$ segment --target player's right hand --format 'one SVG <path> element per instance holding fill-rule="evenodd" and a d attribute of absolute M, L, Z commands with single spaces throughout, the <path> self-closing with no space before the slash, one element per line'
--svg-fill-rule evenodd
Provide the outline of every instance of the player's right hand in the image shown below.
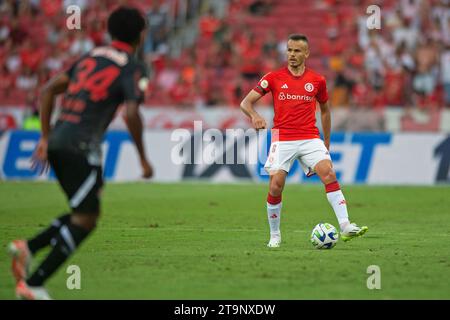
<path fill-rule="evenodd" d="M 256 115 L 252 117 L 252 122 L 253 126 L 256 130 L 265 129 L 267 126 L 265 119 L 259 115 Z"/>
<path fill-rule="evenodd" d="M 34 152 L 32 156 L 31 163 L 31 169 L 39 171 L 39 174 L 42 174 L 48 172 L 49 168 L 48 158 L 47 154 L 48 148 L 48 139 L 44 138 L 41 137 Z"/>
<path fill-rule="evenodd" d="M 141 165 L 143 173 L 142 172 L 142 177 L 147 179 L 152 177 L 153 175 L 153 169 L 148 160 L 144 159 L 141 160 Z"/>

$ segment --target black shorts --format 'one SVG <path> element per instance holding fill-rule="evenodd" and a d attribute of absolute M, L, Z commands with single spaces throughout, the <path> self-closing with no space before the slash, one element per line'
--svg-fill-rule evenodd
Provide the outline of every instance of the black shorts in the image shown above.
<path fill-rule="evenodd" d="M 95 166 L 90 164 L 84 155 L 64 150 L 49 150 L 48 155 L 48 160 L 55 173 L 58 180 L 67 197 L 73 212 L 82 213 L 90 213 L 95 214 L 100 213 L 100 194 L 103 183 L 102 170 L 101 166 Z"/>

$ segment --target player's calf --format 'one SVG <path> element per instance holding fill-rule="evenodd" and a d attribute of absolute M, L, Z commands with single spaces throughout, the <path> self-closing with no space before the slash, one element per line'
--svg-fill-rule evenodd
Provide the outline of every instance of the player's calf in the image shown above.
<path fill-rule="evenodd" d="M 12 258 L 12 262 L 11 269 L 12 267 L 12 272 L 17 282 L 27 277 L 30 271 L 32 256 L 27 244 L 26 240 L 13 240 L 8 246 L 8 251 Z"/>
<path fill-rule="evenodd" d="M 33 274 L 27 279 L 26 284 L 32 287 L 41 287 L 46 280 L 67 260 L 70 255 L 72 255 L 82 242 L 91 232 L 91 230 L 87 230 L 80 226 L 70 222 L 62 226 L 61 226 L 59 234 L 55 238 L 53 248 L 45 259 Z"/>
<path fill-rule="evenodd" d="M 281 241 L 280 220 L 282 205 L 282 199 L 281 195 L 277 197 L 275 197 L 268 193 L 267 200 L 267 209 L 268 219 L 270 230 L 270 240 L 267 247 L 279 247 Z"/>
<path fill-rule="evenodd" d="M 270 230 L 270 240 L 267 246 L 270 247 L 279 247 L 281 242 L 281 234 L 280 227 L 282 204 L 282 191 L 284 187 L 286 175 L 286 172 L 280 170 L 274 174 L 270 176 L 269 188 L 269 192 L 267 196 L 267 211 L 268 219 Z"/>

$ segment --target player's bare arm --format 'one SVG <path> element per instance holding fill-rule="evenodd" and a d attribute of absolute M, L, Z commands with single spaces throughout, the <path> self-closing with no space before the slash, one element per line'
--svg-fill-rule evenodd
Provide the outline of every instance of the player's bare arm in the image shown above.
<path fill-rule="evenodd" d="M 65 92 L 68 86 L 70 78 L 66 73 L 61 73 L 50 80 L 44 87 L 41 92 L 40 103 L 41 136 L 33 155 L 32 166 L 34 168 L 40 164 L 42 167 L 42 171 L 46 171 L 48 169 L 47 160 L 48 138 L 50 131 L 50 122 L 52 113 L 54 106 L 55 97 L 60 94 Z"/>
<path fill-rule="evenodd" d="M 65 92 L 69 84 L 70 78 L 66 73 L 61 73 L 50 80 L 44 87 L 41 93 L 40 104 L 40 113 L 42 129 L 42 138 L 47 139 L 50 131 L 50 125 L 51 115 L 53 110 L 55 97 L 60 94 Z"/>
<path fill-rule="evenodd" d="M 253 127 L 257 130 L 261 129 L 265 129 L 267 126 L 265 119 L 255 111 L 254 106 L 254 104 L 263 96 L 254 90 L 251 90 L 247 95 L 242 101 L 240 105 L 241 110 L 252 120 L 252 123 Z"/>
<path fill-rule="evenodd" d="M 330 142 L 331 122 L 331 117 L 329 105 L 328 101 L 320 105 L 321 115 L 321 120 L 323 131 L 323 136 L 325 145 L 328 150 L 330 149 Z"/>
<path fill-rule="evenodd" d="M 152 177 L 153 173 L 152 167 L 147 159 L 145 152 L 142 135 L 143 133 L 143 129 L 141 117 L 139 111 L 139 105 L 134 101 L 126 101 L 126 123 L 129 131 L 135 143 L 139 156 L 143 172 L 142 177 L 144 178 L 148 178 Z"/>

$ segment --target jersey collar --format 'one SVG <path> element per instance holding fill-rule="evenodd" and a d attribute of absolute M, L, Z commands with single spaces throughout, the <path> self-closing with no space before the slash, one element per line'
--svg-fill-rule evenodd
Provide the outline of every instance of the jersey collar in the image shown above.
<path fill-rule="evenodd" d="M 126 52 L 129 54 L 130 54 L 134 51 L 133 50 L 132 46 L 127 43 L 121 41 L 115 40 L 113 42 L 112 40 L 111 46 L 115 48 Z"/>
<path fill-rule="evenodd" d="M 292 73 L 286 65 L 285 70 L 285 72 L 291 76 L 292 78 L 296 79 L 300 79 L 305 75 L 307 71 L 307 68 L 306 65 L 304 71 L 301 75 L 297 76 Z"/>

